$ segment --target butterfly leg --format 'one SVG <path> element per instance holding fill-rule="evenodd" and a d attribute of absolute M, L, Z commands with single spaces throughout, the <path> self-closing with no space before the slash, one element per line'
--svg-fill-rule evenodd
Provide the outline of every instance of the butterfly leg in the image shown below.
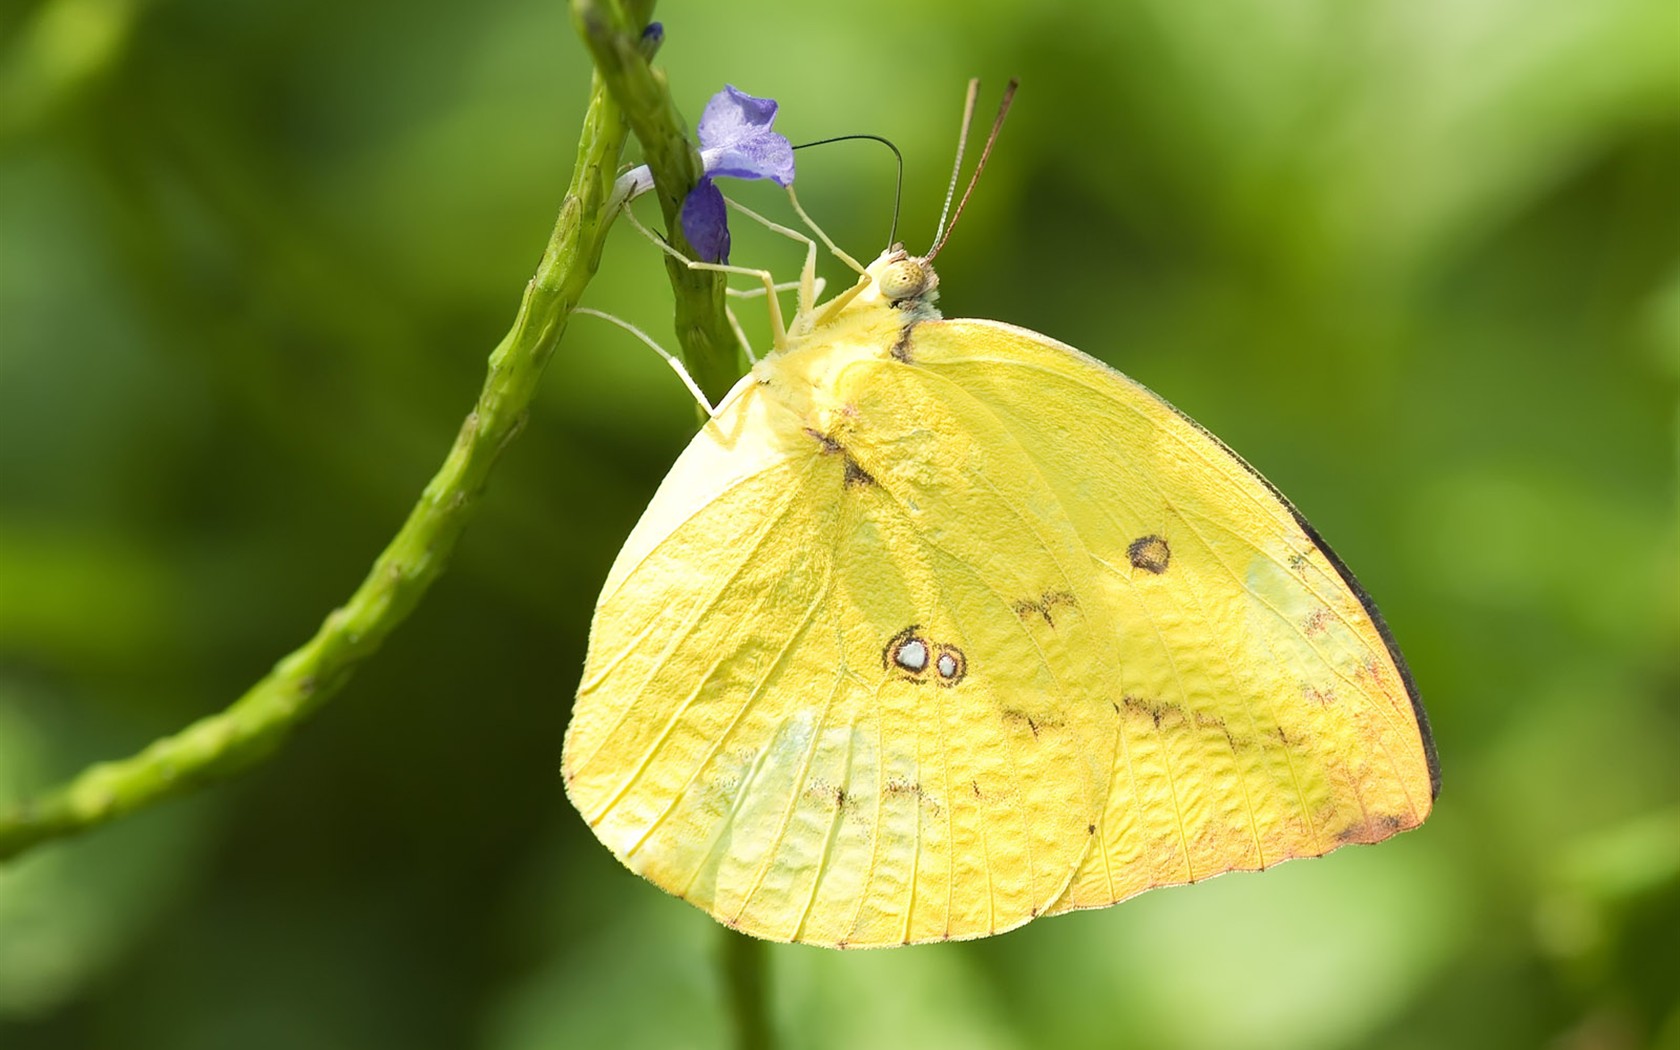
<path fill-rule="evenodd" d="M 737 316 L 726 306 L 726 315 L 750 362 L 756 364 L 759 359 L 752 349 Z M 750 299 L 764 297 L 768 292 L 762 287 L 747 289 L 725 288 L 726 296 L 739 299 Z M 775 285 L 774 289 L 777 293 L 799 288 L 799 282 L 783 282 Z M 825 278 L 817 277 L 814 283 L 814 295 L 820 299 L 826 286 Z"/>
<path fill-rule="evenodd" d="M 693 260 L 684 255 L 644 225 L 635 215 L 633 209 L 626 207 L 622 213 L 628 222 L 662 251 L 674 258 L 690 269 L 742 275 L 752 277 L 761 281 L 766 292 L 771 322 L 774 348 L 780 349 L 786 345 L 787 332 L 773 276 L 769 271 Z"/>
<path fill-rule="evenodd" d="M 766 289 L 762 287 L 758 287 L 747 289 L 738 289 L 730 287 L 725 290 L 728 296 L 742 299 L 757 298 L 767 294 Z M 774 291 L 779 293 L 791 290 L 797 290 L 801 285 L 796 281 L 780 282 L 774 285 Z"/>
<path fill-rule="evenodd" d="M 799 203 L 791 183 L 786 187 L 792 206 L 804 224 L 815 233 L 834 255 L 846 265 L 860 275 L 866 275 L 866 268 L 854 258 L 839 248 L 831 238 L 812 220 Z"/>
<path fill-rule="evenodd" d="M 750 363 L 756 365 L 759 359 L 753 350 L 750 342 L 735 312 L 726 305 L 725 310 L 726 318 Z"/>
<path fill-rule="evenodd" d="M 726 198 L 725 202 L 730 208 L 760 224 L 771 231 L 806 245 L 806 258 L 800 274 L 798 304 L 794 328 L 798 333 L 809 329 L 815 299 L 815 266 L 817 249 L 814 241 L 800 233 L 770 220 L 746 207 Z"/>
<path fill-rule="evenodd" d="M 664 349 L 642 330 L 618 317 L 591 308 L 577 307 L 572 312 L 601 318 L 623 329 L 640 340 L 656 352 L 675 372 L 697 402 L 705 411 L 709 419 L 715 417 L 716 411 L 687 371 L 681 360 Z"/>
<path fill-rule="evenodd" d="M 761 287 L 746 289 L 726 288 L 726 295 L 735 298 L 745 299 L 762 297 L 767 291 Z M 797 289 L 801 286 L 798 281 L 778 282 L 774 287 L 777 293 Z M 814 282 L 814 293 L 817 297 L 821 296 L 826 286 L 826 279 L 818 276 Z"/>
<path fill-rule="evenodd" d="M 759 359 L 753 350 L 750 342 L 737 316 L 731 308 L 725 306 L 725 314 L 750 363 L 756 365 Z M 767 294 L 763 288 L 740 290 L 726 287 L 726 295 L 738 298 L 756 298 Z M 821 297 L 826 284 L 825 279 L 818 277 L 815 282 L 814 291 L 816 296 Z M 797 287 L 793 282 L 775 285 L 775 290 L 779 292 Z"/>

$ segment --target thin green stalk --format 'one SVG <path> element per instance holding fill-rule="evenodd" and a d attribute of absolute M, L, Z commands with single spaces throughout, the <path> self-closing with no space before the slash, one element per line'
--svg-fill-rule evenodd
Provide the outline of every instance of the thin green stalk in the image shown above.
<path fill-rule="evenodd" d="M 649 66 L 650 50 L 643 46 L 642 35 L 652 10 L 631 2 L 628 10 L 616 0 L 573 0 L 574 21 L 610 91 L 623 109 L 645 155 L 673 248 L 690 259 L 696 256 L 678 221 L 682 203 L 704 172 L 699 154 L 688 138 L 662 72 Z M 675 328 L 689 372 L 711 402 L 717 404 L 738 379 L 740 347 L 724 311 L 724 276 L 717 272 L 691 270 L 667 255 L 664 259 L 675 296 Z M 757 939 L 724 930 L 720 961 L 739 1050 L 770 1050 L 776 1045 L 769 1021 L 765 944 Z"/>
<path fill-rule="evenodd" d="M 767 976 L 767 944 L 762 940 L 722 927 L 721 964 L 726 979 L 728 1000 L 735 1027 L 736 1047 L 740 1050 L 770 1050 L 775 1046 L 768 1009 Z"/>
<path fill-rule="evenodd" d="M 663 71 L 651 67 L 641 41 L 652 5 L 622 5 L 614 0 L 572 0 L 574 22 L 615 99 L 625 111 L 651 171 L 671 246 L 689 259 L 698 257 L 684 235 L 679 220 L 681 205 L 704 172 L 698 152 L 686 134 L 683 121 L 672 100 Z M 717 404 L 740 376 L 739 344 L 725 316 L 724 274 L 690 269 L 667 254 L 664 261 L 675 293 L 675 330 L 687 368 L 708 399 Z"/>
<path fill-rule="evenodd" d="M 575 170 L 544 256 L 526 289 L 512 328 L 490 355 L 486 380 L 448 455 L 399 530 L 348 602 L 329 614 L 313 638 L 277 663 L 273 670 L 224 711 L 202 719 L 127 758 L 91 766 L 66 783 L 0 813 L 0 861 L 39 843 L 88 829 L 134 810 L 213 782 L 272 753 L 302 719 L 337 693 L 360 662 L 371 655 L 412 609 L 441 572 L 500 453 L 521 428 L 543 372 L 571 312 L 596 269 L 615 210 L 611 190 L 629 126 L 600 75 L 595 76 Z"/>

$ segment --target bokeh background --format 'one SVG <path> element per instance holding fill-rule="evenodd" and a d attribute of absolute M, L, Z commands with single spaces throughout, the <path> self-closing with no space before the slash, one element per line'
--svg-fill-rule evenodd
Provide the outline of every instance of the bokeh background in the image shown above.
<path fill-rule="evenodd" d="M 856 131 L 889 135 L 906 153 L 903 237 L 925 249 L 938 210 L 966 77 L 1021 75 L 1024 89 L 973 206 L 940 261 L 946 311 L 1007 319 L 1088 349 L 1161 392 L 1225 438 L 1290 494 L 1377 596 L 1420 682 L 1440 747 L 1446 785 L 1430 823 L 1387 844 L 1144 897 L 974 944 L 863 954 L 775 946 L 769 953 L 773 1016 L 789 1047 L 1680 1047 L 1680 687 L 1675 460 L 1680 333 L 1680 13 L 1666 0 L 1128 0 L 1112 3 L 668 3 L 663 64 L 690 120 L 724 81 L 782 101 L 781 127 L 796 141 Z M 0 5 L 0 799 L 20 796 L 225 705 L 349 593 L 446 450 L 547 236 L 571 164 L 589 73 L 561 0 L 226 3 L 208 0 L 14 0 Z M 616 548 L 695 424 L 688 398 L 659 359 L 612 327 L 579 317 L 555 357 L 529 426 L 506 456 L 448 574 L 380 654 L 272 760 L 237 781 L 0 867 L 0 1047 L 37 1048 L 718 1047 L 729 1040 L 718 960 L 722 929 L 619 868 L 566 803 L 556 770 L 594 598 Z M 892 160 L 880 148 L 853 143 L 800 154 L 801 199 L 841 243 L 865 257 L 882 248 L 892 208 Z M 670 294 L 654 251 L 620 228 L 586 300 L 669 339 Z M 736 226 L 736 259 L 792 268 L 798 250 Z M 748 185 L 741 198 L 785 217 L 785 202 Z"/>

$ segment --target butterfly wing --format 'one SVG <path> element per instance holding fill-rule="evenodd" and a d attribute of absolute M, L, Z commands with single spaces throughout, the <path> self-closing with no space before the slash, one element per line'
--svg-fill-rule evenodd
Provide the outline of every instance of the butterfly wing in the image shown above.
<path fill-rule="evenodd" d="M 1113 765 L 1097 843 L 1052 911 L 1107 905 L 1145 889 L 1327 852 L 1346 842 L 1373 842 L 1423 822 L 1439 779 L 1428 726 L 1404 665 L 1379 616 L 1342 565 L 1283 497 L 1225 446 L 1149 391 L 1092 358 L 1029 331 L 993 322 L 962 320 L 919 324 L 903 354 L 907 367 L 939 376 L 981 403 L 1032 462 L 1077 531 L 1096 568 L 1091 581 L 1113 616 L 1105 641 L 1120 680 L 1112 701 Z"/>
<path fill-rule="evenodd" d="M 1118 686 L 1102 642 L 1110 626 L 1085 548 L 1039 473 L 994 417 L 946 399 L 939 377 L 876 358 L 845 371 L 834 413 L 789 411 L 777 389 L 810 390 L 798 360 L 781 361 L 762 385 L 752 376 L 681 456 L 621 552 L 601 595 L 563 763 L 568 793 L 597 835 L 630 868 L 746 932 L 773 939 L 860 946 L 980 936 L 1011 928 L 1058 904 L 1085 863 L 1102 817 L 1116 742 L 1109 699 Z M 1050 602 L 1046 615 L 1022 615 L 1020 595 Z"/>

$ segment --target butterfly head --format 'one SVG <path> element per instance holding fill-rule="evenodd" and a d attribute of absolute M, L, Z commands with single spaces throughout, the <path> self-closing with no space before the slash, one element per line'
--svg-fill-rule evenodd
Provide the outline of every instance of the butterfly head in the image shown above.
<path fill-rule="evenodd" d="M 934 313 L 934 304 L 938 296 L 938 276 L 928 259 L 911 255 L 900 245 L 895 245 L 875 260 L 867 269 L 875 294 L 890 306 L 913 314 Z"/>

